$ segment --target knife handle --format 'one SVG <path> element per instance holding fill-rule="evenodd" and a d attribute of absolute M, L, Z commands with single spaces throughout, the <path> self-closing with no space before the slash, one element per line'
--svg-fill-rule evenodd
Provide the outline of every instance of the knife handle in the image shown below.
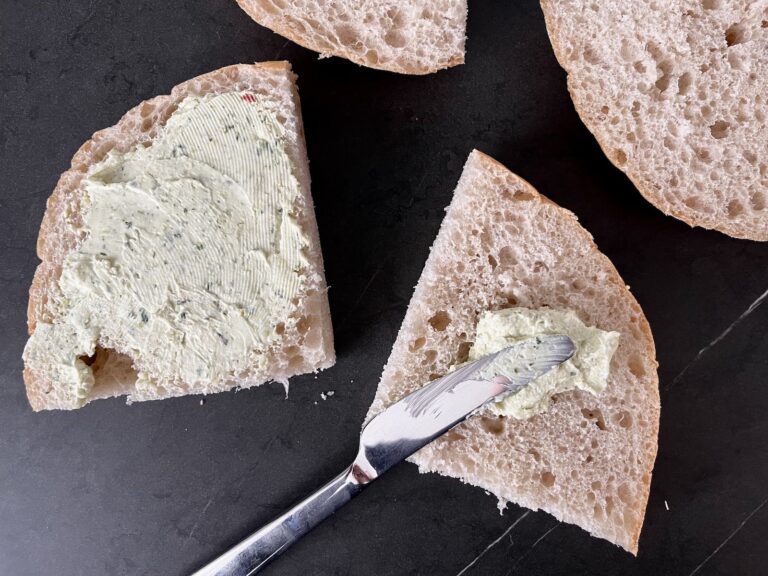
<path fill-rule="evenodd" d="M 364 478 L 362 483 L 357 480 L 352 467 L 350 467 L 305 499 L 219 557 L 196 572 L 191 576 L 250 576 L 258 573 L 270 562 L 297 540 L 328 517 L 362 491 L 368 481 Z"/>

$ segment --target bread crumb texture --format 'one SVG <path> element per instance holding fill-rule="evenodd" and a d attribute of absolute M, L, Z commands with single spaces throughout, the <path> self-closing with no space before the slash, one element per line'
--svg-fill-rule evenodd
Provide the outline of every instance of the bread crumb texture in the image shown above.
<path fill-rule="evenodd" d="M 629 176 L 643 195 L 662 211 L 697 226 L 714 229 L 739 238 L 768 241 L 768 0 L 655 0 L 588 2 L 577 0 L 541 0 L 547 27 L 557 58 L 568 74 L 568 87 L 578 113 L 599 142 L 609 159 Z"/>
<path fill-rule="evenodd" d="M 591 238 L 572 214 L 538 194 L 529 184 L 477 150 L 470 155 L 441 228 L 417 286 L 369 412 L 369 417 L 466 359 L 475 338 L 478 319 L 484 311 L 520 306 L 574 311 L 585 324 L 622 334 L 611 363 L 607 389 L 598 395 L 576 390 L 553 396 L 550 410 L 524 421 L 486 414 L 472 417 L 410 458 L 424 472 L 438 472 L 480 487 L 496 495 L 502 508 L 509 501 L 535 510 L 541 509 L 635 553 L 644 515 L 657 446 L 659 399 L 654 343 L 644 314 L 608 259 L 598 251 Z"/>
<path fill-rule="evenodd" d="M 336 0 L 328 2 L 313 0 L 237 0 L 240 6 L 258 23 L 305 47 L 320 53 L 322 58 L 332 55 L 343 57 L 364 66 L 408 74 L 425 74 L 463 63 L 467 12 L 467 0 L 417 0 L 409 2 L 400 2 L 396 0 Z"/>

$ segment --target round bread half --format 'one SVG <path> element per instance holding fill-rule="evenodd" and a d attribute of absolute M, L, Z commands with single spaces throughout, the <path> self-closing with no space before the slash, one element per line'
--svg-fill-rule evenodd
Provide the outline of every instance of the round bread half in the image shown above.
<path fill-rule="evenodd" d="M 396 0 L 339 0 L 329 1 L 307 0 L 236 0 L 245 12 L 258 23 L 306 48 L 319 52 L 321 57 L 338 56 L 364 66 L 406 74 L 426 74 L 464 63 L 467 8 L 466 0 L 418 0 L 400 3 Z"/>
<path fill-rule="evenodd" d="M 568 74 L 568 88 L 580 117 L 599 142 L 609 159 L 629 176 L 641 193 L 662 211 L 695 226 L 718 230 L 734 237 L 768 241 L 768 1 L 751 2 L 722 0 L 669 0 L 662 2 L 647 0 L 592 2 L 573 0 L 542 0 L 547 29 L 558 60 Z"/>
<path fill-rule="evenodd" d="M 532 186 L 489 157 L 475 150 L 469 157 L 402 324 L 369 413 L 369 417 L 465 360 L 475 336 L 478 317 L 485 311 L 517 306 L 574 311 L 585 324 L 620 333 L 618 348 L 612 358 L 607 388 L 598 395 L 578 390 L 556 395 L 549 410 L 524 421 L 487 414 L 472 417 L 411 457 L 423 472 L 437 472 L 493 492 L 502 507 L 509 501 L 535 510 L 540 509 L 636 553 L 656 454 L 660 407 L 655 350 L 651 332 L 641 309 L 607 257 L 598 250 L 589 233 L 580 226 L 575 216 L 538 193 Z"/>

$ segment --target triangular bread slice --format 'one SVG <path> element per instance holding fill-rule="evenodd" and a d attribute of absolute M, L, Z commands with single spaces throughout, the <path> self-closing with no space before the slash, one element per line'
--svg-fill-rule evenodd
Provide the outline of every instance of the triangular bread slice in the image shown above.
<path fill-rule="evenodd" d="M 369 412 L 369 416 L 465 360 L 475 334 L 477 319 L 483 311 L 514 307 L 572 309 L 585 324 L 620 333 L 619 346 L 613 358 L 607 389 L 599 395 L 577 390 L 556 396 L 549 411 L 525 420 L 484 415 L 472 417 L 410 458 L 424 472 L 438 472 L 491 491 L 503 506 L 509 501 L 535 510 L 542 509 L 636 554 L 657 447 L 659 396 L 654 343 L 644 314 L 609 260 L 598 249 L 573 214 L 540 195 L 532 186 L 486 155 L 473 150 L 467 162 L 404 319 Z"/>
<path fill-rule="evenodd" d="M 547 28 L 558 61 L 568 74 L 568 88 L 579 116 L 598 141 L 608 158 L 631 179 L 643 196 L 664 212 L 692 225 L 718 230 L 734 237 L 768 241 L 768 15 L 768 3 L 720 0 L 648 2 L 541 0 Z"/>
<path fill-rule="evenodd" d="M 364 66 L 408 74 L 425 74 L 464 63 L 467 5 L 466 0 L 418 0 L 407 2 L 392 0 L 341 0 L 329 2 L 319 2 L 315 0 L 298 0 L 287 2 L 276 0 L 236 0 L 245 12 L 258 23 L 303 46 L 320 53 L 322 57 L 339 56 Z"/>
<path fill-rule="evenodd" d="M 279 329 L 281 337 L 260 355 L 262 362 L 241 374 L 228 379 L 191 384 L 182 382 L 173 387 L 151 386 L 136 389 L 136 373 L 132 367 L 132 351 L 96 347 L 95 357 L 88 359 L 95 383 L 86 398 L 75 398 L 72 391 L 61 387 L 26 364 L 24 375 L 29 401 L 34 409 L 76 408 L 94 399 L 128 394 L 128 401 L 155 399 L 186 394 L 217 392 L 239 386 L 253 386 L 269 380 L 286 381 L 289 377 L 331 366 L 335 361 L 331 323 L 320 243 L 310 190 L 310 179 L 295 75 L 287 62 L 267 62 L 258 64 L 229 66 L 195 78 L 176 86 L 170 94 L 149 99 L 130 110 L 115 126 L 99 131 L 79 149 L 73 158 L 71 168 L 62 175 L 47 205 L 38 240 L 37 251 L 41 260 L 31 285 L 28 312 L 28 326 L 30 336 L 41 323 L 51 324 L 57 322 L 57 308 L 51 304 L 65 258 L 83 241 L 82 226 L 85 192 L 80 184 L 92 167 L 105 159 L 110 152 L 127 152 L 139 146 L 149 145 L 184 98 L 188 96 L 246 91 L 258 95 L 273 112 L 283 131 L 284 144 L 300 193 L 291 213 L 309 241 L 304 252 L 306 264 L 301 273 L 304 278 L 295 308 Z"/>

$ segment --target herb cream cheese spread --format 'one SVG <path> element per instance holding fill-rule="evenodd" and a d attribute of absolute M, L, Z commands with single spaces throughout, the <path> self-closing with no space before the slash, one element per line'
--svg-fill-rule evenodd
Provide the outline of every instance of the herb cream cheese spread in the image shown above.
<path fill-rule="evenodd" d="M 619 333 L 605 331 L 584 325 L 574 312 L 545 309 L 510 308 L 492 312 L 486 312 L 481 315 L 477 327 L 476 339 L 469 353 L 469 360 L 473 361 L 519 342 L 536 336 L 562 334 L 570 337 L 576 345 L 576 351 L 573 357 L 528 384 L 515 393 L 507 395 L 496 402 L 489 405 L 489 409 L 495 414 L 525 419 L 548 410 L 552 395 L 575 389 L 585 390 L 595 394 L 603 391 L 607 385 L 611 359 L 618 345 Z"/>
<path fill-rule="evenodd" d="M 25 349 L 25 361 L 34 372 L 47 373 L 47 379 L 72 388 L 74 405 L 84 404 L 94 383 L 91 369 L 84 360 L 93 355 L 97 345 L 131 354 L 138 377 L 136 388 L 230 381 L 243 376 L 251 367 L 263 365 L 263 352 L 279 336 L 280 324 L 287 321 L 303 286 L 308 241 L 293 213 L 301 192 L 285 147 L 284 130 L 260 96 L 246 91 L 184 98 L 150 147 L 138 147 L 125 154 L 112 153 L 92 169 L 83 182 L 82 243 L 65 258 L 52 307 L 56 311 L 53 323 L 39 322 Z"/>

